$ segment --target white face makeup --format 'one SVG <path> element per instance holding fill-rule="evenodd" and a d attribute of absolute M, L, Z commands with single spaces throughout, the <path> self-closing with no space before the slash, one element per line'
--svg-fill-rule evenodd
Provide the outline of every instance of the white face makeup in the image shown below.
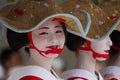
<path fill-rule="evenodd" d="M 108 37 L 110 36 L 107 37 L 104 39 L 100 41 L 96 42 L 91 42 L 91 47 L 95 52 L 100 54 L 103 55 L 109 55 L 110 46 L 112 45 L 112 42 L 110 38 Z M 98 60 L 105 60 L 105 58 L 95 58 Z"/>
<path fill-rule="evenodd" d="M 51 20 L 47 21 L 43 24 L 39 27 L 41 28 L 35 29 L 37 30 L 32 31 L 32 37 L 33 43 L 37 49 L 41 50 L 42 51 L 47 51 L 53 49 L 62 49 L 64 46 L 65 40 L 65 36 L 62 25 L 61 26 L 60 22 L 56 21 L 49 21 Z M 52 54 L 52 53 L 47 55 L 43 53 L 43 55 L 45 55 L 47 57 L 56 57 L 59 55 L 57 54 Z"/>

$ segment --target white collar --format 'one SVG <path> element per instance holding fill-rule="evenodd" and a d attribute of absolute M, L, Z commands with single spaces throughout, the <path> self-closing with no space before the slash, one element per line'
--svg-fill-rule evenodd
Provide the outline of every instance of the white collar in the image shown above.
<path fill-rule="evenodd" d="M 17 71 L 13 73 L 8 79 L 9 80 L 18 80 L 23 77 L 25 76 L 29 76 L 30 75 L 39 77 L 45 80 L 57 80 L 57 78 L 50 73 L 50 72 L 43 68 L 38 66 L 26 66 L 21 68 L 17 70 L 15 70 Z"/>
<path fill-rule="evenodd" d="M 66 71 L 62 74 L 62 78 L 64 78 L 66 80 L 73 77 L 80 77 L 85 78 L 89 80 L 98 80 L 93 74 L 86 70 L 82 69 L 73 69 Z M 99 80 L 103 80 L 103 79 L 99 72 L 95 72 L 98 74 Z"/>
<path fill-rule="evenodd" d="M 118 66 L 110 66 L 106 67 L 100 70 L 101 75 L 104 76 L 106 74 L 111 74 L 120 75 L 120 67 Z"/>

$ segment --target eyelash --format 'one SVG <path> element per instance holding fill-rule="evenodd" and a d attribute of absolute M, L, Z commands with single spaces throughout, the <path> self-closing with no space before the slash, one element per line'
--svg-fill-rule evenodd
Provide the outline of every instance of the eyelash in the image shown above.
<path fill-rule="evenodd" d="M 44 35 L 49 34 L 45 32 L 41 32 L 43 33 L 40 33 L 40 35 Z"/>
<path fill-rule="evenodd" d="M 61 32 L 63 31 L 60 30 L 56 31 L 56 33 L 63 33 Z"/>
<path fill-rule="evenodd" d="M 47 35 L 49 33 L 45 32 L 41 32 L 43 33 L 40 33 L 40 35 Z M 64 31 L 58 30 L 54 33 L 62 33 Z"/>

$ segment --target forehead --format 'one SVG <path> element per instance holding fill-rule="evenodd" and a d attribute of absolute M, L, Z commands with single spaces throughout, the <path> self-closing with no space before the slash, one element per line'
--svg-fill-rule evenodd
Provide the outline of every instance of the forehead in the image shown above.
<path fill-rule="evenodd" d="M 40 26 L 39 28 L 44 27 L 53 27 L 61 25 L 60 22 L 56 21 L 49 20 L 47 21 Z"/>
<path fill-rule="evenodd" d="M 101 40 L 96 42 L 91 42 L 94 44 L 98 44 L 98 45 L 102 44 L 100 45 L 105 44 L 106 44 L 109 38 L 109 36 L 105 37 L 105 38 Z"/>

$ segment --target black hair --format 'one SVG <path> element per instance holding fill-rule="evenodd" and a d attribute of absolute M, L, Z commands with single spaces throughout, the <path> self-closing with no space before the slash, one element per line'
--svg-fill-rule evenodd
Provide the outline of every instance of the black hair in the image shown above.
<path fill-rule="evenodd" d="M 59 23 L 63 26 L 62 27 L 65 35 L 65 45 L 67 40 L 67 35 L 66 24 L 62 22 Z"/>
<path fill-rule="evenodd" d="M 120 31 L 115 30 L 111 33 L 110 37 L 111 41 L 112 41 L 113 45 L 119 48 L 120 48 Z M 110 54 L 116 53 L 118 50 L 111 48 L 110 50 Z"/>
<path fill-rule="evenodd" d="M 77 48 L 84 44 L 86 40 L 85 39 L 81 37 L 68 32 L 67 33 L 67 39 L 66 44 L 67 48 L 71 50 L 72 51 L 76 51 Z"/>
<path fill-rule="evenodd" d="M 28 43 L 29 43 L 29 41 L 28 34 L 26 33 L 18 33 L 13 31 L 9 29 L 7 29 L 7 37 L 8 43 L 10 47 L 11 49 L 12 47 L 12 49 L 17 51 L 18 50 Z"/>
<path fill-rule="evenodd" d="M 10 47 L 11 49 L 12 47 L 12 49 L 17 51 L 18 50 L 30 42 L 29 40 L 28 33 L 18 33 L 13 31 L 9 29 L 7 29 L 7 37 L 8 43 Z M 65 34 L 65 39 L 66 37 L 67 32 L 66 29 L 65 25 L 66 27 L 65 23 L 61 22 L 63 29 L 63 30 Z M 29 51 L 26 47 L 27 52 L 29 52 Z"/>
<path fill-rule="evenodd" d="M 1 60 L 0 59 L 1 63 L 1 64 L 5 69 L 6 67 L 6 61 L 9 61 L 11 59 L 12 55 L 17 54 L 19 54 L 17 52 L 19 51 L 15 51 L 11 49 L 7 48 L 6 49 L 2 50 L 0 58 Z"/>
<path fill-rule="evenodd" d="M 116 47 L 120 48 L 120 31 L 115 30 L 110 34 L 110 38 L 114 46 L 116 46 Z M 113 65 L 113 64 L 119 56 L 120 55 L 119 52 L 120 50 L 115 50 L 117 49 L 110 48 L 110 52 L 108 53 L 110 53 L 110 57 L 107 61 L 107 65 L 110 66 L 108 65 Z"/>

